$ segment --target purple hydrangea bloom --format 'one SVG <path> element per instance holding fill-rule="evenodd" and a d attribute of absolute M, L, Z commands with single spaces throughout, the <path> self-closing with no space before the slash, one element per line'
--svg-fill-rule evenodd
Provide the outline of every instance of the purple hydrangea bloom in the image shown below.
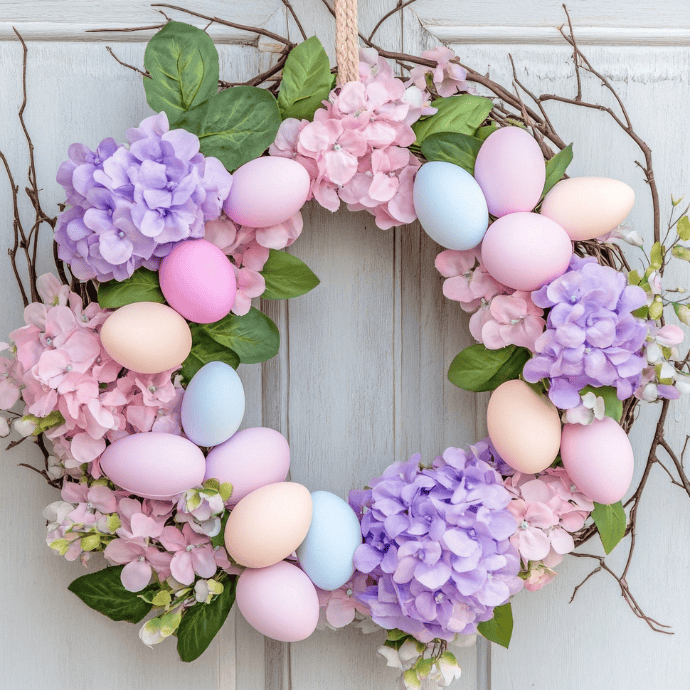
<path fill-rule="evenodd" d="M 351 492 L 350 503 L 360 516 L 364 543 L 355 553 L 355 567 L 375 580 L 376 584 L 354 595 L 370 608 L 374 622 L 387 629 L 399 628 L 426 643 L 437 637 L 449 640 L 457 633 L 468 634 L 476 631 L 476 623 L 492 618 L 493 610 L 522 588 L 522 580 L 517 577 L 520 568 L 519 555 L 509 541 L 518 525 L 506 507 L 511 499 L 500 475 L 480 454 L 486 455 L 489 446 L 481 443 L 466 450 L 449 448 L 427 468 L 420 466 L 420 456 L 416 455 L 406 462 L 392 465 L 372 483 L 371 489 Z"/>
<path fill-rule="evenodd" d="M 70 265 L 75 276 L 81 280 L 95 278 L 101 281 L 125 279 L 141 266 L 156 270 L 177 241 L 204 237 L 204 221 L 218 219 L 233 179 L 219 160 L 201 155 L 199 138 L 183 129 L 170 130 L 165 112 L 145 119 L 138 128 L 128 129 L 127 136 L 130 146 L 118 146 L 113 139 L 103 140 L 95 153 L 79 143 L 69 148 L 69 160 L 62 164 L 56 179 L 65 189 L 70 208 L 60 215 L 55 233 L 59 257 Z"/>
<path fill-rule="evenodd" d="M 619 399 L 623 400 L 631 396 L 638 385 L 645 360 L 641 353 L 647 334 L 647 327 L 644 321 L 633 316 L 631 312 L 646 304 L 646 293 L 638 286 L 628 285 L 625 275 L 609 267 L 601 266 L 593 257 L 583 258 L 573 256 L 569 270 L 549 284 L 532 293 L 533 303 L 543 308 L 550 308 L 546 330 L 535 343 L 536 354 L 524 367 L 523 375 L 528 382 L 535 382 L 545 378 L 550 379 L 549 398 L 560 409 L 576 408 L 580 403 L 580 390 L 586 386 L 616 386 Z"/>

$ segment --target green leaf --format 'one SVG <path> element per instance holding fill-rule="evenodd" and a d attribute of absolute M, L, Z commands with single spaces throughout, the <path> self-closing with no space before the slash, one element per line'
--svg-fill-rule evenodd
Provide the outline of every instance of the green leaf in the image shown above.
<path fill-rule="evenodd" d="M 210 603 L 196 603 L 183 614 L 177 633 L 177 651 L 182 661 L 190 662 L 198 658 L 207 648 L 224 623 L 234 603 L 237 578 L 233 576 L 223 583 L 224 587 L 222 593 L 212 599 Z"/>
<path fill-rule="evenodd" d="M 233 171 L 245 163 L 260 156 L 274 140 L 281 121 L 276 99 L 267 90 L 249 86 L 239 86 L 226 89 L 214 95 L 205 102 L 185 114 L 176 125 L 197 135 L 200 139 L 201 151 L 204 155 L 218 158 L 229 171 Z"/>
<path fill-rule="evenodd" d="M 238 355 L 241 363 L 256 363 L 266 361 L 276 355 L 279 349 L 280 337 L 277 327 L 271 319 L 260 311 L 252 307 L 246 315 L 240 316 L 230 314 L 217 322 L 202 326 L 206 333 L 218 343 L 232 350 Z"/>
<path fill-rule="evenodd" d="M 600 536 L 606 554 L 610 553 L 621 540 L 625 534 L 627 523 L 626 515 L 621 502 L 610 505 L 594 504 L 594 510 L 591 514 Z"/>
<path fill-rule="evenodd" d="M 206 364 L 213 361 L 220 361 L 232 366 L 235 370 L 239 365 L 240 359 L 236 352 L 213 339 L 205 329 L 205 325 L 192 324 L 190 328 L 192 333 L 192 349 L 183 364 L 181 373 L 184 380 L 187 384 L 197 371 Z"/>
<path fill-rule="evenodd" d="M 494 105 L 490 99 L 473 95 L 465 94 L 446 98 L 437 99 L 431 104 L 439 111 L 435 114 L 420 120 L 412 126 L 417 138 L 417 143 L 421 144 L 426 137 L 438 132 L 456 132 L 468 135 L 474 135 L 475 131 L 485 120 Z"/>
<path fill-rule="evenodd" d="M 296 257 L 286 252 L 270 249 L 269 257 L 261 272 L 266 284 L 266 290 L 261 296 L 265 299 L 285 299 L 300 296 L 315 288 L 321 282 L 306 264 Z"/>
<path fill-rule="evenodd" d="M 483 142 L 494 132 L 498 130 L 499 126 L 493 123 L 483 126 L 478 128 L 474 136 Z"/>
<path fill-rule="evenodd" d="M 546 175 L 544 187 L 541 196 L 545 196 L 552 187 L 563 178 L 566 170 L 573 158 L 572 143 L 562 150 L 546 162 Z"/>
<path fill-rule="evenodd" d="M 282 73 L 282 79 L 278 99 L 278 104 L 282 119 L 291 118 L 312 120 L 315 111 L 322 105 L 322 101 L 327 99 L 331 89 L 332 79 L 329 59 L 318 38 L 313 36 L 291 50 L 289 54 Z"/>
<path fill-rule="evenodd" d="M 468 135 L 455 132 L 439 132 L 428 136 L 422 141 L 421 150 L 427 161 L 442 161 L 452 163 L 461 167 L 473 175 L 476 158 L 482 143 L 479 139 Z"/>
<path fill-rule="evenodd" d="M 628 274 L 628 283 L 631 285 L 640 285 L 641 281 L 641 278 L 637 270 L 631 270 Z"/>
<path fill-rule="evenodd" d="M 98 290 L 98 304 L 105 309 L 116 309 L 131 303 L 140 302 L 153 302 L 164 303 L 165 299 L 160 287 L 159 277 L 157 272 L 142 267 L 135 271 L 130 278 L 120 281 L 113 280 L 100 284 Z"/>
<path fill-rule="evenodd" d="M 585 386 L 580 392 L 581 396 L 589 392 L 593 392 L 598 397 L 603 397 L 605 404 L 605 414 L 620 423 L 623 411 L 623 403 L 618 398 L 616 388 L 609 386 L 596 387 L 590 386 Z"/>
<path fill-rule="evenodd" d="M 665 253 L 664 247 L 657 241 L 652 247 L 650 255 L 650 267 L 656 270 L 660 269 L 662 266 L 664 253 Z"/>
<path fill-rule="evenodd" d="M 63 424 L 65 420 L 62 414 L 59 410 L 54 410 L 44 417 L 39 417 L 29 414 L 22 417 L 22 421 L 30 421 L 34 423 L 35 427 L 32 433 L 33 436 L 38 436 L 51 428 L 59 426 Z"/>
<path fill-rule="evenodd" d="M 686 216 L 682 216 L 679 220 L 677 224 L 677 233 L 679 237 L 682 241 L 686 241 L 690 240 L 690 219 Z"/>
<path fill-rule="evenodd" d="M 631 312 L 633 316 L 646 320 L 649 314 L 649 309 L 646 305 Z"/>
<path fill-rule="evenodd" d="M 172 21 L 152 37 L 146 48 L 144 60 L 145 66 L 151 77 L 144 77 L 143 82 L 148 104 L 156 112 L 165 111 L 172 126 L 187 111 L 201 104 L 215 94 L 218 88 L 219 68 L 218 54 L 215 45 L 209 36 L 200 29 L 184 23 Z"/>
<path fill-rule="evenodd" d="M 488 621 L 482 622 L 477 625 L 477 630 L 483 637 L 508 649 L 512 635 L 513 625 L 512 606 L 508 603 L 494 608 L 494 617 Z"/>
<path fill-rule="evenodd" d="M 686 261 L 690 261 L 690 250 L 686 248 L 679 245 L 675 245 L 672 250 L 672 255 L 676 258 L 678 258 Z"/>
<path fill-rule="evenodd" d="M 466 348 L 455 357 L 449 369 L 448 378 L 455 385 L 466 390 L 477 392 L 491 391 L 506 381 L 518 378 L 525 364 L 531 356 L 529 350 L 513 345 L 497 350 L 489 350 L 482 344 L 477 344 Z"/>
<path fill-rule="evenodd" d="M 123 587 L 121 580 L 121 573 L 125 566 L 109 567 L 102 570 L 76 578 L 67 588 L 93 609 L 116 621 L 140 622 L 151 610 L 151 604 L 141 599 L 139 595 L 154 590 L 157 585 L 150 585 L 141 592 L 130 592 Z"/>

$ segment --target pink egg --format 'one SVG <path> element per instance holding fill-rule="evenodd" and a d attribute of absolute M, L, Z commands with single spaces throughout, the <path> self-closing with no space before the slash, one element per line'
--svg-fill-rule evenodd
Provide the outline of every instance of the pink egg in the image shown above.
<path fill-rule="evenodd" d="M 516 290 L 533 291 L 561 275 L 567 270 L 572 254 L 572 243 L 565 230 L 553 221 L 535 213 L 520 212 L 503 216 L 489 226 L 481 246 L 481 256 L 487 271 L 499 282 Z"/>
<path fill-rule="evenodd" d="M 205 460 L 202 451 L 190 441 L 178 435 L 155 432 L 128 435 L 121 438 L 107 447 L 100 459 L 100 466 L 105 475 L 119 487 L 144 498 L 166 500 L 203 483 Z"/>
<path fill-rule="evenodd" d="M 229 259 L 218 247 L 204 239 L 179 242 L 162 261 L 159 273 L 160 286 L 168 304 L 186 319 L 196 323 L 213 323 L 223 318 L 229 313 L 235 302 L 237 283 L 233 267 Z"/>
<path fill-rule="evenodd" d="M 511 213 L 532 211 L 539 201 L 545 182 L 545 164 L 542 152 L 537 142 L 527 131 L 515 126 L 502 127 L 490 135 L 482 145 L 476 159 L 474 176 L 485 196 L 489 212 L 494 216 L 501 217 Z"/>
<path fill-rule="evenodd" d="M 224 207 L 226 213 L 233 221 L 241 225 L 261 228 L 274 226 L 287 220 L 301 209 L 306 201 L 310 188 L 310 178 L 305 168 L 294 160 L 280 157 L 268 156 L 252 160 L 239 168 L 233 175 L 233 183 Z"/>
<path fill-rule="evenodd" d="M 628 436 L 615 420 L 606 416 L 603 420 L 596 420 L 590 425 L 566 424 L 562 430 L 561 453 L 563 464 L 570 477 L 579 490 L 595 502 L 607 505 L 620 501 L 630 487 L 634 468 L 634 454 Z"/>
<path fill-rule="evenodd" d="M 221 483 L 230 483 L 234 489 L 228 504 L 234 505 L 251 492 L 263 486 L 283 481 L 287 475 L 290 463 L 290 453 L 288 443 L 284 436 L 275 430 L 262 427 L 252 427 L 238 432 L 225 442 L 214 447 L 209 453 L 206 460 L 206 472 L 205 479 L 216 478 Z"/>
<path fill-rule="evenodd" d="M 236 601 L 241 613 L 250 625 L 267 637 L 286 642 L 296 642 L 308 638 L 315 630 L 319 615 L 319 602 L 316 590 L 306 574 L 297 567 L 285 561 L 281 561 L 269 567 L 258 569 L 247 569 L 239 576 L 236 592 Z"/>

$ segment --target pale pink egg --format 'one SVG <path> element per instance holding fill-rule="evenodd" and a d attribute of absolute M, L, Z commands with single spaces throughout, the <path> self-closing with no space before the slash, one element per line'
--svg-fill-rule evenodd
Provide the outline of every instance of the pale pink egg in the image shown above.
<path fill-rule="evenodd" d="M 539 201 L 545 182 L 545 164 L 542 152 L 537 142 L 527 131 L 515 126 L 507 126 L 499 129 L 491 134 L 482 145 L 477 156 L 474 171 L 474 177 L 484 193 L 490 214 L 501 217 L 511 213 L 532 211 Z"/>
<path fill-rule="evenodd" d="M 163 260 L 160 267 L 159 276 L 161 289 L 168 304 L 186 319 L 196 323 L 213 323 L 228 315 L 235 302 L 237 282 L 233 267 L 229 259 L 218 247 L 204 239 L 179 242 Z"/>
<path fill-rule="evenodd" d="M 203 483 L 205 460 L 202 451 L 189 440 L 173 434 L 154 432 L 134 434 L 122 437 L 107 447 L 100 459 L 100 467 L 107 477 L 120 488 L 143 498 L 166 500 Z"/>
<path fill-rule="evenodd" d="M 301 209 L 308 197 L 310 189 L 310 178 L 305 168 L 294 160 L 281 157 L 268 156 L 255 159 L 241 166 L 233 175 L 233 183 L 224 207 L 226 213 L 236 223 L 250 227 L 271 227 L 287 220 Z"/>
<path fill-rule="evenodd" d="M 556 458 L 561 441 L 561 424 L 558 411 L 546 396 L 538 395 L 522 380 L 512 380 L 503 383 L 492 393 L 487 410 L 487 422 L 489 437 L 502 459 L 514 469 L 527 474 L 538 473 L 550 466 Z"/>
<path fill-rule="evenodd" d="M 566 232 L 554 221 L 534 213 L 520 212 L 503 216 L 489 226 L 481 246 L 481 256 L 487 270 L 498 282 L 517 290 L 532 291 L 562 275 L 567 269 L 572 256 L 572 243 Z"/>
<path fill-rule="evenodd" d="M 319 616 L 319 601 L 315 587 L 304 572 L 292 564 L 282 561 L 266 568 L 245 570 L 238 579 L 236 593 L 236 601 L 241 613 L 250 625 L 267 637 L 285 642 L 296 642 L 307 638 L 315 631 Z"/>
<path fill-rule="evenodd" d="M 581 177 L 562 180 L 549 191 L 542 204 L 541 213 L 561 225 L 573 240 L 586 240 L 596 238 L 608 233 L 620 225 L 629 213 L 635 201 L 635 194 L 632 188 L 621 181 L 598 177 Z"/>
<path fill-rule="evenodd" d="M 311 523 L 312 513 L 312 500 L 309 490 L 300 484 L 289 482 L 281 482 L 260 487 L 243 498 L 231 512 L 226 524 L 225 533 L 225 545 L 230 556 L 239 564 L 251 568 L 264 568 L 284 559 L 297 549 L 306 536 Z"/>
<path fill-rule="evenodd" d="M 578 489 L 595 502 L 606 505 L 616 503 L 622 499 L 630 486 L 634 469 L 634 454 L 628 436 L 616 421 L 606 416 L 601 420 L 594 420 L 591 425 L 566 424 L 562 430 L 561 457 L 566 471 Z"/>
<path fill-rule="evenodd" d="M 283 481 L 287 475 L 290 463 L 290 453 L 288 443 L 283 435 L 272 429 L 261 427 L 253 427 L 239 431 L 226 441 L 214 447 L 208 454 L 206 461 L 206 472 L 205 479 L 216 478 L 221 483 L 231 483 L 233 490 L 228 505 L 235 505 L 243 498 L 262 486 Z"/>

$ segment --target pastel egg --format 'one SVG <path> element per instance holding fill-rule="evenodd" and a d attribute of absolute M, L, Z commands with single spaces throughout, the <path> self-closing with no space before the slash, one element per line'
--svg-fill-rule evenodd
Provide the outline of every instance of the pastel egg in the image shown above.
<path fill-rule="evenodd" d="M 635 201 L 635 193 L 629 185 L 617 180 L 598 177 L 581 177 L 562 180 L 549 191 L 542 204 L 541 214 L 553 220 L 563 227 L 573 240 L 588 240 L 606 234 L 616 228 L 628 215 Z"/>
<path fill-rule="evenodd" d="M 250 227 L 271 227 L 287 220 L 301 209 L 307 199 L 310 189 L 310 181 L 309 174 L 303 166 L 294 160 L 282 157 L 268 156 L 255 159 L 241 166 L 233 175 L 233 183 L 224 207 L 226 213 L 236 223 Z"/>
<path fill-rule="evenodd" d="M 267 637 L 285 642 L 296 642 L 307 638 L 315 631 L 319 616 L 319 602 L 316 589 L 304 572 L 294 565 L 283 561 L 268 567 L 259 569 L 248 569 L 242 572 L 237 582 L 236 601 L 241 613 L 250 625 Z"/>
<path fill-rule="evenodd" d="M 218 361 L 212 361 L 200 368 L 188 384 L 181 404 L 181 423 L 186 436 L 195 444 L 206 447 L 216 446 L 228 440 L 238 429 L 244 416 L 245 408 L 245 395 L 242 383 L 236 371 L 226 363 Z"/>
<path fill-rule="evenodd" d="M 616 503 L 622 499 L 630 486 L 634 469 L 634 453 L 627 434 L 614 419 L 606 417 L 589 425 L 567 424 L 563 428 L 561 444 L 561 457 L 566 471 L 579 490 L 595 502 L 606 505 Z"/>
<path fill-rule="evenodd" d="M 221 483 L 230 483 L 234 489 L 228 503 L 233 506 L 250 493 L 263 486 L 280 482 L 286 478 L 290 463 L 290 453 L 288 443 L 283 435 L 272 429 L 261 427 L 253 427 L 239 431 L 226 441 L 218 445 L 209 452 L 206 459 L 206 472 L 205 479 L 216 478 Z"/>
<path fill-rule="evenodd" d="M 486 201 L 480 187 L 472 176 L 461 167 L 448 162 L 432 161 L 423 165 L 416 175 L 413 191 L 413 199 L 416 214 L 425 232 L 440 245 L 446 248 L 456 250 L 466 250 L 476 246 L 481 242 L 489 222 Z"/>
<path fill-rule="evenodd" d="M 529 474 L 540 472 L 550 466 L 556 458 L 561 441 L 561 424 L 558 411 L 546 396 L 538 395 L 522 380 L 512 380 L 503 383 L 492 393 L 487 410 L 487 423 L 489 436 L 501 458 L 515 470 Z"/>
<path fill-rule="evenodd" d="M 191 351 L 192 337 L 189 327 L 183 317 L 167 305 L 151 302 L 138 302 L 123 306 L 111 314 L 104 323 L 100 331 L 101 341 L 107 353 L 118 363 L 128 369 L 139 373 L 150 374 L 159 373 L 180 367 Z"/>
<path fill-rule="evenodd" d="M 545 182 L 545 162 L 541 149 L 536 141 L 526 130 L 513 126 L 507 126 L 499 129 L 491 134 L 482 145 L 476 159 L 474 173 L 475 178 L 486 198 L 489 212 L 496 217 L 501 217 L 511 213 L 532 211 L 539 201 Z"/>
<path fill-rule="evenodd" d="M 178 435 L 155 432 L 128 435 L 119 439 L 107 447 L 100 459 L 100 467 L 107 477 L 119 487 L 131 493 L 144 498 L 167 500 L 182 492 L 202 484 L 205 470 L 205 459 L 201 450 L 190 441 Z"/>
<path fill-rule="evenodd" d="M 225 535 L 225 542 L 228 553 L 238 564 L 251 568 L 264 568 L 284 559 L 297 549 L 305 537 L 309 529 L 312 515 L 312 501 L 308 489 L 300 484 L 289 482 L 282 482 L 263 486 L 244 497 L 231 512 L 226 524 Z"/>
<path fill-rule="evenodd" d="M 498 282 L 517 290 L 532 291 L 562 275 L 567 269 L 572 256 L 572 243 L 565 230 L 553 221 L 538 214 L 532 213 L 520 212 L 504 216 L 493 223 L 486 232 L 481 249 L 482 260 L 487 270 Z"/>
<path fill-rule="evenodd" d="M 356 514 L 346 501 L 332 493 L 324 491 L 317 491 L 311 493 L 313 509 L 311 524 L 306 537 L 297 550 L 297 554 L 301 568 L 305 571 L 313 583 L 322 590 L 331 591 L 339 588 L 351 578 L 354 572 L 353 560 L 355 551 L 362 542 L 361 527 Z"/>
<path fill-rule="evenodd" d="M 229 313 L 235 302 L 237 283 L 233 266 L 222 250 L 207 240 L 198 239 L 179 242 L 162 261 L 159 273 L 160 286 L 168 304 L 185 318 L 196 323 L 213 323 L 223 318 Z"/>

